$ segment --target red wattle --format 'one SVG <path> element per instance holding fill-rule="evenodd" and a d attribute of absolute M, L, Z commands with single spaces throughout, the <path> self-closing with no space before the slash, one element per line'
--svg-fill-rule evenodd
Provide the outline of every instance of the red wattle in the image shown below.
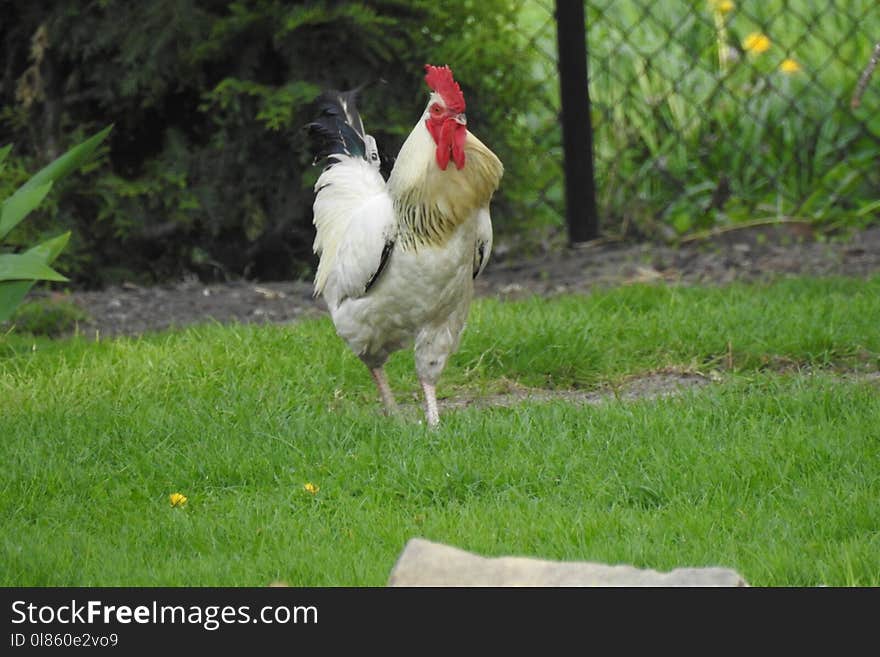
<path fill-rule="evenodd" d="M 449 149 L 438 146 L 436 150 L 436 160 L 438 165 L 440 169 L 445 171 L 447 169 L 451 154 Z"/>
<path fill-rule="evenodd" d="M 457 169 L 463 169 L 466 160 L 464 148 L 467 134 L 466 127 L 453 119 L 446 119 L 441 123 L 437 121 L 427 120 L 426 126 L 437 145 L 435 155 L 437 163 L 441 170 L 447 170 L 450 158 L 454 161 Z"/>
<path fill-rule="evenodd" d="M 452 157 L 458 170 L 462 169 L 465 165 L 466 158 L 464 149 L 467 135 L 467 131 L 466 126 L 456 123 L 456 126 L 453 138 L 452 153 Z"/>

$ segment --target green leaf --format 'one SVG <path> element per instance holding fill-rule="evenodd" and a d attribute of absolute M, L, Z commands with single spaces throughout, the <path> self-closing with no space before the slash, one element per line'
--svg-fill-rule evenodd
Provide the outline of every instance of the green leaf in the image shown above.
<path fill-rule="evenodd" d="M 29 187 L 25 185 L 18 189 L 12 196 L 5 200 L 0 208 L 0 239 L 4 238 L 25 216 L 39 205 L 52 187 L 54 182 L 50 181 L 42 185 Z"/>
<path fill-rule="evenodd" d="M 47 265 L 52 263 L 58 256 L 67 244 L 71 235 L 70 230 L 64 233 L 49 239 L 31 248 L 25 252 L 25 255 L 34 255 L 40 257 Z"/>
<path fill-rule="evenodd" d="M 50 267 L 38 253 L 27 252 L 19 254 L 0 254 L 0 281 L 19 280 L 34 280 L 67 281 L 68 279 Z"/>
<path fill-rule="evenodd" d="M 21 303 L 36 281 L 30 280 L 11 281 L 0 281 L 0 324 L 10 319 L 15 310 Z M 44 263 L 49 264 L 54 261 L 66 245 L 72 233 L 67 232 L 47 240 L 24 253 L 29 254 L 34 254 L 42 258 Z"/>
<path fill-rule="evenodd" d="M 867 216 L 872 213 L 880 210 L 880 200 L 877 200 L 861 207 L 859 209 L 855 214 L 860 217 Z"/>
<path fill-rule="evenodd" d="M 69 150 L 37 173 L 25 183 L 21 189 L 39 186 L 51 181 L 56 181 L 65 176 L 85 162 L 101 142 L 113 128 L 112 124 L 85 141 Z"/>
<path fill-rule="evenodd" d="M 4 281 L 0 283 L 0 323 L 4 322 L 10 319 L 15 310 L 21 303 L 33 285 L 35 281 Z"/>

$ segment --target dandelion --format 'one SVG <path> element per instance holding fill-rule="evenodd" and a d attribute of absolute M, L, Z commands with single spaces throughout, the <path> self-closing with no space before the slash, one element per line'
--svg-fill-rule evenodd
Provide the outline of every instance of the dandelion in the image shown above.
<path fill-rule="evenodd" d="M 780 71 L 786 74 L 793 74 L 801 71 L 801 67 L 799 63 L 795 60 L 791 58 L 785 58 L 781 63 L 779 67 Z"/>
<path fill-rule="evenodd" d="M 304 483 L 303 489 L 307 492 L 313 495 L 316 495 L 320 489 L 318 486 L 310 482 Z"/>
<path fill-rule="evenodd" d="M 769 50 L 772 44 L 770 39 L 764 34 L 757 31 L 746 36 L 743 42 L 744 49 L 750 53 L 755 54 L 761 54 Z"/>
<path fill-rule="evenodd" d="M 731 0 L 709 0 L 709 5 L 712 10 L 721 14 L 726 14 L 732 11 L 735 7 L 735 3 Z"/>
<path fill-rule="evenodd" d="M 183 507 L 187 503 L 188 499 L 187 497 L 180 493 L 175 492 L 170 494 L 169 497 L 170 503 L 172 507 Z"/>

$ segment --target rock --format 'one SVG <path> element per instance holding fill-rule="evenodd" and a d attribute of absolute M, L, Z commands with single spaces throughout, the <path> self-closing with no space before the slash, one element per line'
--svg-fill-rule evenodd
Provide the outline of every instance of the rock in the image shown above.
<path fill-rule="evenodd" d="M 387 586 L 525 586 L 548 587 L 578 586 L 585 587 L 647 587 L 749 586 L 735 570 L 717 567 L 697 568 L 678 568 L 666 573 L 624 565 L 610 565 L 587 562 L 560 562 L 521 557 L 486 558 L 457 548 L 418 538 L 409 540 L 391 572 Z"/>

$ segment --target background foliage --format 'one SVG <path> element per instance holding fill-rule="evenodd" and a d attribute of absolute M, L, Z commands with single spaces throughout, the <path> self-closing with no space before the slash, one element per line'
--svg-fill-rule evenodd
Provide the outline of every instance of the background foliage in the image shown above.
<path fill-rule="evenodd" d="M 360 106 L 368 128 L 389 153 L 395 153 L 421 113 L 425 99 L 422 64 L 450 62 L 466 93 L 470 124 L 507 164 L 507 182 L 528 178 L 530 163 L 527 125 L 514 119 L 534 102 L 524 81 L 527 62 L 508 56 L 518 37 L 509 22 L 510 3 L 500 0 L 455 3 L 376 1 L 366 3 L 196 0 L 31 2 L 0 1 L 8 19 L 0 23 L 4 64 L 0 80 L 0 143 L 17 143 L 0 184 L 0 192 L 15 188 L 32 171 L 96 128 L 113 122 L 116 127 L 98 162 L 75 180 L 58 186 L 53 203 L 18 238 L 25 244 L 62 226 L 73 232 L 63 265 L 79 283 L 98 284 L 123 279 L 157 280 L 191 271 L 208 278 L 243 275 L 266 279 L 306 275 L 311 265 L 311 187 L 317 174 L 306 153 L 302 127 L 309 119 L 310 102 L 325 87 L 350 88 L 363 84 Z M 514 197 L 502 194 L 498 200 L 499 215 L 513 216 Z"/>
<path fill-rule="evenodd" d="M 824 231 L 846 230 L 880 220 L 880 74 L 876 71 L 863 88 L 856 87 L 880 38 L 880 4 L 874 0 L 667 0 L 585 0 L 598 209 L 602 227 L 607 233 L 645 238 L 677 239 L 681 235 L 756 221 L 799 221 Z M 518 0 L 519 29 L 531 51 L 536 95 L 543 100 L 543 110 L 530 117 L 544 146 L 534 155 L 542 161 L 542 176 L 532 180 L 534 203 L 561 211 L 563 162 L 552 146 L 560 144 L 553 3 L 548 0 Z"/>
<path fill-rule="evenodd" d="M 310 164 L 301 127 L 310 119 L 309 104 L 323 87 L 362 88 L 360 105 L 368 127 L 386 153 L 394 155 L 424 106 L 423 63 L 451 63 L 467 96 L 470 125 L 500 156 L 507 170 L 493 210 L 496 232 L 521 247 L 564 233 L 563 173 L 553 0 L 373 0 L 358 3 L 326 0 L 152 0 L 138 4 L 119 0 L 1 0 L 3 52 L 0 73 L 0 143 L 17 143 L 0 178 L 0 198 L 36 169 L 102 126 L 116 124 L 113 136 L 84 174 L 58 185 L 41 216 L 15 235 L 22 247 L 65 229 L 73 233 L 60 265 L 78 284 L 162 280 L 192 272 L 204 278 L 249 277 L 275 280 L 309 275 L 312 265 L 311 186 L 318 173 Z M 810 0 L 589 0 L 585 2 L 599 215 L 605 234 L 670 240 L 712 228 L 754 221 L 799 220 L 824 229 L 867 225 L 880 219 L 880 71 L 867 84 L 859 107 L 850 106 L 855 86 L 880 35 L 880 4 L 873 0 L 821 3 Z"/>

